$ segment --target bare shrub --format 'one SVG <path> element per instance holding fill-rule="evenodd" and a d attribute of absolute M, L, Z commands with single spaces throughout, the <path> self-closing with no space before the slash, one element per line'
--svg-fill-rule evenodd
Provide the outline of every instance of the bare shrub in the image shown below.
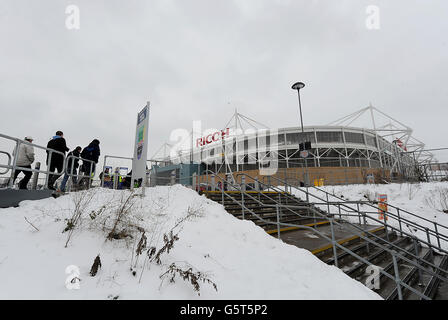
<path fill-rule="evenodd" d="M 115 213 L 115 217 L 110 231 L 107 237 L 108 240 L 117 239 L 122 239 L 128 237 L 132 237 L 129 230 L 130 225 L 130 221 L 129 217 L 133 207 L 135 205 L 136 199 L 139 195 L 132 191 L 127 195 L 122 195 L 122 197 L 118 207 Z"/>
<path fill-rule="evenodd" d="M 85 191 L 83 192 L 77 192 L 73 194 L 72 200 L 74 203 L 74 208 L 71 217 L 68 219 L 66 219 L 66 226 L 62 233 L 68 232 L 67 240 L 65 246 L 66 248 L 70 240 L 76 227 L 79 223 L 88 206 L 89 206 L 92 200 L 95 195 L 95 191 Z"/>
<path fill-rule="evenodd" d="M 411 200 L 412 200 L 419 189 L 420 185 L 418 184 L 412 183 L 408 183 L 406 184 L 407 188 L 408 199 Z"/>
<path fill-rule="evenodd" d="M 187 211 L 185 216 L 177 220 L 175 224 L 168 233 L 163 233 L 163 244 L 161 248 L 157 250 L 156 246 L 151 244 L 155 233 L 153 233 L 149 244 L 145 243 L 148 247 L 140 276 L 140 282 L 147 262 L 154 262 L 158 265 L 162 265 L 161 256 L 165 253 L 169 253 L 174 246 L 175 242 L 179 240 L 179 234 L 183 227 L 183 222 L 202 216 L 204 212 L 202 206 L 194 207 L 196 206 L 188 206 Z M 134 276 L 135 274 L 136 264 L 131 270 Z M 178 230 L 175 232 L 176 228 Z"/>
<path fill-rule="evenodd" d="M 430 207 L 436 210 L 441 212 L 448 213 L 448 188 L 444 187 L 437 187 L 434 192 L 431 193 L 431 195 L 425 197 L 425 203 Z"/>
<path fill-rule="evenodd" d="M 182 279 L 191 283 L 193 287 L 195 292 L 200 296 L 200 282 L 211 284 L 216 291 L 218 291 L 217 286 L 214 282 L 209 279 L 206 274 L 198 271 L 193 271 L 193 267 L 189 266 L 184 270 L 178 266 L 174 263 L 171 263 L 167 270 L 163 274 L 159 275 L 162 280 L 162 285 L 164 277 L 168 277 L 170 283 L 175 283 L 175 278 L 177 274 L 181 279 Z"/>

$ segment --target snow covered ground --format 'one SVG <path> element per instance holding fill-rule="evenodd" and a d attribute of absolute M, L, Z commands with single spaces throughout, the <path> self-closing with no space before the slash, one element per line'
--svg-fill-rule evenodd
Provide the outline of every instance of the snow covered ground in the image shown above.
<path fill-rule="evenodd" d="M 335 267 L 326 265 L 307 251 L 284 243 L 271 236 L 251 222 L 239 220 L 228 214 L 220 204 L 213 202 L 189 189 L 178 185 L 170 187 L 147 188 L 145 198 L 129 197 L 130 191 L 108 190 L 97 188 L 60 197 L 33 201 L 23 201 L 18 208 L 0 209 L 0 299 L 382 299 L 379 296 Z M 184 271 L 191 267 L 191 273 L 197 276 L 199 271 L 209 282 L 199 282 L 199 296 L 192 284 L 176 275 L 172 283 L 168 275 L 162 276 L 172 263 Z M 172 231 L 180 240 L 173 240 L 171 251 L 160 254 L 160 264 L 150 260 L 146 253 L 153 246 L 158 253 L 165 243 L 163 235 Z M 99 253 L 102 266 L 94 277 L 89 274 L 95 258 Z M 83 214 L 73 229 L 64 232 L 76 211 Z M 144 229 L 147 240 L 146 247 L 141 246 L 141 255 L 135 254 Z M 116 238 L 122 235 L 123 239 L 106 239 L 116 224 Z M 79 268 L 79 289 L 73 289 L 78 284 L 69 282 L 76 276 Z M 121 208 L 124 213 L 116 223 Z"/>
<path fill-rule="evenodd" d="M 325 186 L 318 188 L 337 196 L 327 198 L 332 202 L 341 202 L 338 198 L 342 198 L 348 201 L 362 201 L 377 200 L 379 194 L 386 194 L 388 204 L 410 212 L 418 216 L 418 218 L 402 210 L 400 212 L 400 216 L 410 220 L 430 229 L 435 230 L 434 222 L 440 224 L 437 228 L 439 232 L 448 237 L 448 214 L 443 211 L 448 209 L 448 182 L 428 182 L 430 183 L 376 184 L 369 185 L 363 184 L 355 185 Z M 411 233 L 426 241 L 427 237 L 426 233 L 422 231 L 417 231 L 402 224 L 402 227 L 406 232 Z M 376 209 L 363 204 L 360 208 L 363 211 L 370 211 L 369 215 L 378 219 L 378 214 Z M 326 200 L 326 194 L 315 188 L 309 188 L 310 193 L 322 199 Z M 448 251 L 448 241 L 441 240 L 441 247 Z M 304 193 L 296 190 L 292 192 L 301 198 L 305 198 Z M 395 221 L 389 218 L 388 223 L 398 228 L 399 224 Z M 388 210 L 392 213 L 397 214 L 397 209 L 389 205 Z M 355 222 L 359 222 L 358 218 L 352 217 L 348 220 Z M 330 208 L 333 213 L 337 213 L 337 206 Z M 320 202 L 315 198 L 311 197 L 309 202 Z M 431 236 L 431 243 L 437 243 L 437 239 Z M 368 224 L 377 224 L 373 220 L 368 220 Z M 327 210 L 327 206 L 320 206 L 322 209 Z M 355 209 L 357 205 L 348 205 Z"/>

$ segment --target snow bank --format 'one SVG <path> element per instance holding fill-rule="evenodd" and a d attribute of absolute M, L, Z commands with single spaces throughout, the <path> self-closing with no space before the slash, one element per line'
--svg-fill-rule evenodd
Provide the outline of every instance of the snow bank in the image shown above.
<path fill-rule="evenodd" d="M 23 201 L 18 208 L 0 209 L 0 299 L 133 299 L 381 299 L 379 296 L 335 267 L 326 265 L 307 251 L 284 243 L 270 236 L 252 222 L 239 220 L 227 213 L 222 206 L 184 187 L 178 185 L 170 187 L 147 188 L 145 199 L 136 198 L 127 222 L 145 229 L 149 247 L 154 246 L 159 250 L 163 244 L 163 235 L 169 232 L 189 211 L 196 213 L 175 229 L 179 237 L 171 251 L 161 255 L 162 265 L 145 261 L 145 253 L 140 256 L 135 269 L 136 275 L 132 275 L 130 268 L 135 261 L 135 249 L 142 233 L 135 231 L 132 239 L 106 240 L 107 232 L 103 229 L 112 222 L 117 207 L 129 195 L 129 191 L 109 190 L 97 188 L 60 197 L 33 201 Z M 191 266 L 195 272 L 202 272 L 217 285 L 217 292 L 210 283 L 200 283 L 200 297 L 193 289 L 193 285 L 177 277 L 172 284 L 168 278 L 160 277 L 172 262 L 184 269 Z M 65 248 L 68 232 L 62 232 L 73 212 L 76 200 L 90 195 L 92 199 L 86 207 L 83 217 Z M 79 266 L 81 282 L 78 290 L 66 288 L 65 282 L 68 276 L 65 272 L 68 265 Z M 103 265 L 95 277 L 89 275 L 93 260 L 99 254 Z"/>

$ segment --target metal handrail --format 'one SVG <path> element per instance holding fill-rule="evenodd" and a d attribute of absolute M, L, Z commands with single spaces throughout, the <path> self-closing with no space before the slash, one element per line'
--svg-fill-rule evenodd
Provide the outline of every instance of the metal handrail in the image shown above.
<path fill-rule="evenodd" d="M 346 252 L 367 265 L 373 265 L 373 264 L 335 241 L 333 226 L 333 224 L 343 227 L 343 225 L 334 220 L 334 218 L 322 217 L 330 222 L 332 236 L 331 238 L 320 232 L 314 228 L 306 226 L 279 222 L 278 216 L 276 223 L 264 219 L 257 214 L 252 210 L 248 208 L 242 203 L 238 201 L 227 193 L 225 193 L 223 189 L 221 189 L 222 197 L 226 196 L 256 217 L 260 220 L 268 224 L 278 225 L 276 226 L 279 231 L 280 225 L 294 227 L 309 230 L 319 235 L 332 243 L 333 248 L 335 265 L 338 266 L 336 248 L 337 247 Z M 356 234 L 362 239 L 386 251 L 392 255 L 394 260 L 397 257 L 413 265 L 420 270 L 428 273 L 442 281 L 448 281 L 448 278 L 442 277 L 431 270 L 424 268 L 419 264 L 414 261 L 409 259 L 393 250 L 391 250 L 365 236 L 366 231 L 362 229 L 362 233 Z M 430 299 L 429 297 L 409 286 L 406 283 L 402 282 L 396 269 L 395 273 L 398 277 L 393 276 L 381 269 L 378 271 L 397 283 L 397 287 L 402 286 L 408 289 L 423 299 Z M 320 215 L 322 213 L 313 208 L 309 209 Z M 214 176 L 223 181 L 225 181 L 215 173 Z M 424 264 L 429 264 L 426 260 Z M 278 236 L 281 234 L 278 230 Z"/>
<path fill-rule="evenodd" d="M 369 206 L 376 209 L 386 212 L 392 217 L 396 217 L 395 214 L 387 210 L 383 210 L 368 201 L 347 201 L 341 198 L 334 194 L 324 190 L 315 186 L 310 187 L 319 191 L 336 198 L 341 202 L 346 203 L 351 203 L 355 204 L 357 203 Z M 397 212 L 403 212 L 409 215 L 427 222 L 437 227 L 440 227 L 448 230 L 448 226 L 443 225 L 437 222 L 418 215 L 409 211 L 393 205 L 388 203 L 387 202 L 388 207 L 391 207 L 397 210 Z M 439 235 L 445 237 L 448 241 L 448 236 L 439 233 L 438 230 L 433 230 L 429 229 Z M 407 219 L 403 217 L 399 217 L 400 219 L 419 225 L 415 222 Z"/>
<path fill-rule="evenodd" d="M 435 236 L 438 240 L 441 238 L 448 240 L 448 237 L 438 232 L 420 225 L 415 222 L 406 219 L 386 211 L 384 213 L 385 217 L 384 222 L 376 219 L 366 214 L 363 216 L 386 226 L 393 229 L 394 227 L 386 224 L 386 217 L 391 217 L 399 222 L 399 229 L 400 233 L 414 238 L 414 235 L 408 233 L 401 228 L 401 224 L 404 223 L 407 225 L 410 225 L 422 231 L 426 232 L 428 241 L 421 239 L 418 240 L 428 246 L 446 254 L 448 254 L 448 250 L 441 248 L 440 244 L 438 245 L 432 244 L 430 241 L 430 235 Z M 292 191 L 292 187 L 293 188 L 307 195 L 307 198 L 312 197 L 324 202 L 319 205 L 330 206 L 330 202 L 315 195 L 307 191 L 301 189 L 295 186 L 288 184 L 287 182 L 275 177 L 269 177 L 284 184 L 286 189 L 289 186 Z M 338 206 L 339 212 L 341 206 L 345 209 L 349 209 L 349 212 L 357 212 L 361 213 L 361 211 L 353 208 L 347 205 L 345 205 L 343 201 L 339 202 L 333 206 Z M 270 188 L 274 188 L 271 184 Z M 248 177 L 255 179 L 249 176 Z M 326 192 L 322 190 L 324 193 Z"/>
<path fill-rule="evenodd" d="M 411 255 L 414 259 L 421 260 L 420 257 L 419 257 L 408 251 L 403 248 L 399 247 L 392 243 L 388 242 L 390 246 L 395 247 L 395 249 L 405 252 L 407 255 Z M 387 232 L 387 228 L 389 228 L 395 231 L 402 231 L 378 220 L 376 220 L 364 214 L 363 215 L 364 219 L 369 218 L 374 220 L 379 223 L 384 225 Z M 437 266 L 429 262 L 424 263 L 428 265 L 439 271 L 443 272 L 445 270 L 442 270 Z M 375 238 L 379 240 L 383 240 L 383 239 L 374 234 L 367 231 L 363 231 L 365 232 L 369 234 L 370 236 Z M 362 231 L 364 230 L 355 224 L 353 224 L 348 221 L 346 223 L 350 224 L 352 228 L 354 228 L 358 229 Z M 276 189 L 282 191 L 282 190 L 277 187 L 271 185 L 270 187 L 274 190 Z M 414 235 L 407 234 L 405 233 L 408 237 L 412 238 L 416 238 L 415 237 Z M 245 175 L 252 179 L 255 179 L 250 176 L 244 173 L 240 174 Z M 419 239 L 419 241 L 427 244 L 428 243 L 424 241 L 420 239 Z M 359 217 L 363 213 L 359 212 L 358 213 Z M 290 198 L 294 201 L 294 197 Z M 431 249 L 431 245 L 429 242 L 429 246 Z M 331 211 L 327 213 L 331 214 Z M 295 199 L 296 202 L 298 200 L 296 199 Z M 401 232 L 402 234 L 405 232 Z M 365 223 L 366 225 L 366 220 Z"/>
<path fill-rule="evenodd" d="M 45 188 L 48 188 L 48 183 L 50 175 L 67 173 L 67 168 L 68 158 L 76 156 L 72 156 L 74 155 L 67 156 L 62 152 L 35 144 L 28 142 L 28 141 L 6 135 L 0 133 L 0 137 L 9 140 L 14 141 L 16 144 L 13 155 L 12 156 L 8 153 L 4 151 L 0 151 L 0 152 L 8 155 L 9 159 L 8 164 L 0 164 L 0 168 L 8 169 L 3 174 L 7 173 L 10 170 L 12 170 L 9 182 L 9 186 L 11 187 L 14 174 L 16 170 L 27 171 L 40 174 L 41 173 L 46 175 L 45 180 Z M 29 168 L 21 167 L 16 164 L 19 148 L 21 144 L 26 144 L 48 152 L 47 158 L 48 160 L 47 166 L 47 170 Z M 52 157 L 53 153 L 60 154 L 64 159 L 61 173 L 56 173 L 56 171 L 50 171 L 49 169 L 51 166 Z M 94 163 L 94 161 L 82 158 L 78 158 L 81 160 Z M 84 175 L 75 175 L 77 176 L 82 178 L 86 176 Z M 10 158 L 14 158 L 12 164 L 11 163 Z M 76 176 L 71 173 L 70 176 Z"/>
<path fill-rule="evenodd" d="M 5 154 L 8 156 L 8 167 L 11 163 L 11 160 L 12 158 L 10 154 L 8 152 L 4 151 L 0 151 L 0 153 Z M 9 168 L 7 168 L 5 172 L 0 172 L 1 175 L 2 173 L 2 175 L 7 173 L 9 170 Z"/>
<path fill-rule="evenodd" d="M 65 161 L 68 165 L 69 159 L 73 158 L 73 160 L 71 163 L 70 174 L 67 169 L 65 167 L 64 174 L 69 176 L 70 177 L 76 177 L 80 179 L 86 178 L 87 177 L 89 178 L 88 183 L 88 188 L 92 187 L 91 186 L 92 180 L 92 173 L 94 177 L 96 173 L 96 163 L 95 161 L 83 158 L 80 156 L 76 156 L 72 154 L 66 157 Z M 90 166 L 89 175 L 79 174 L 79 170 L 77 174 L 73 174 L 74 165 L 75 159 L 82 160 L 84 166 L 84 162 L 86 162 L 90 163 Z M 93 168 L 93 172 L 92 172 L 92 168 Z"/>
<path fill-rule="evenodd" d="M 5 138 L 5 139 L 14 141 L 16 144 L 14 151 L 13 158 L 14 159 L 12 165 L 10 164 L 6 165 L 0 164 L 0 168 L 3 168 L 12 169 L 9 185 L 12 186 L 12 182 L 14 174 L 17 169 L 24 171 L 28 171 L 42 173 L 46 174 L 46 178 L 45 187 L 48 188 L 48 183 L 49 175 L 54 174 L 54 172 L 47 170 L 46 171 L 38 169 L 33 169 L 17 166 L 17 157 L 19 150 L 20 144 L 26 144 L 36 148 L 45 150 L 49 153 L 48 155 L 48 159 L 47 169 L 51 167 L 52 154 L 55 153 L 62 155 L 65 159 L 65 153 L 49 148 L 28 142 L 28 141 L 6 135 L 0 133 L 0 138 Z M 64 160 L 63 165 L 63 172 L 65 169 L 66 164 Z"/>
<path fill-rule="evenodd" d="M 351 223 L 347 221 L 346 223 L 351 225 L 352 229 L 353 228 L 359 229 L 362 232 L 367 233 L 372 237 L 376 238 L 383 241 L 384 239 L 381 238 L 374 234 L 364 230 L 356 225 Z M 420 258 L 412 253 L 389 242 L 390 245 L 401 251 L 407 252 L 405 253 L 409 255 L 418 260 L 420 260 Z M 440 269 L 436 266 L 435 265 L 428 262 L 425 262 L 425 264 L 429 265 L 432 267 L 441 271 L 445 271 Z M 283 192 L 282 190 L 277 188 L 278 187 L 271 186 L 273 190 L 277 189 L 281 191 L 279 192 Z M 244 173 L 240 174 L 245 175 L 250 178 L 255 179 L 250 176 Z M 411 238 L 416 238 L 412 235 L 407 235 Z M 293 197 L 293 198 L 296 202 L 297 200 L 298 199 Z M 315 210 L 317 210 L 313 208 L 309 209 Z M 284 194 L 288 195 L 288 192 Z M 319 215 L 323 215 L 320 213 L 319 211 Z M 328 219 L 328 218 L 324 216 L 324 217 Z"/>

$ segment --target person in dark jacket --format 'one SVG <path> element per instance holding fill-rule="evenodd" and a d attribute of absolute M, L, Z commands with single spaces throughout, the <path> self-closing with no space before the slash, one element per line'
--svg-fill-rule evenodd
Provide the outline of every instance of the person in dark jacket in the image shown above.
<path fill-rule="evenodd" d="M 73 185 L 76 185 L 77 181 L 77 177 L 76 177 L 79 165 L 79 159 L 82 148 L 78 145 L 76 148 L 67 155 L 67 165 L 66 170 L 60 189 L 62 192 L 66 192 L 65 191 L 66 184 L 69 178 L 69 174 L 73 174 L 72 179 Z"/>
<path fill-rule="evenodd" d="M 89 161 L 83 161 L 83 163 L 81 167 L 81 171 L 82 171 L 84 175 L 90 176 L 90 180 L 93 176 L 95 171 L 95 164 L 98 163 L 99 158 L 100 154 L 100 148 L 99 146 L 100 142 L 98 139 L 94 139 L 89 145 L 82 150 L 81 154 L 81 158 L 87 160 L 91 160 Z M 87 183 L 89 178 L 83 178 L 81 182 L 80 180 L 80 185 Z"/>
<path fill-rule="evenodd" d="M 62 172 L 64 163 L 65 153 L 70 150 L 67 148 L 65 139 L 64 139 L 62 131 L 57 131 L 55 136 L 47 143 L 47 148 L 63 153 L 63 155 L 59 153 L 54 152 L 50 153 L 47 149 L 47 158 L 46 163 L 48 168 L 49 165 L 49 171 L 54 172 L 57 170 L 58 174 L 51 174 L 49 177 L 48 188 L 55 191 L 54 184 L 57 179 L 58 179 Z"/>

